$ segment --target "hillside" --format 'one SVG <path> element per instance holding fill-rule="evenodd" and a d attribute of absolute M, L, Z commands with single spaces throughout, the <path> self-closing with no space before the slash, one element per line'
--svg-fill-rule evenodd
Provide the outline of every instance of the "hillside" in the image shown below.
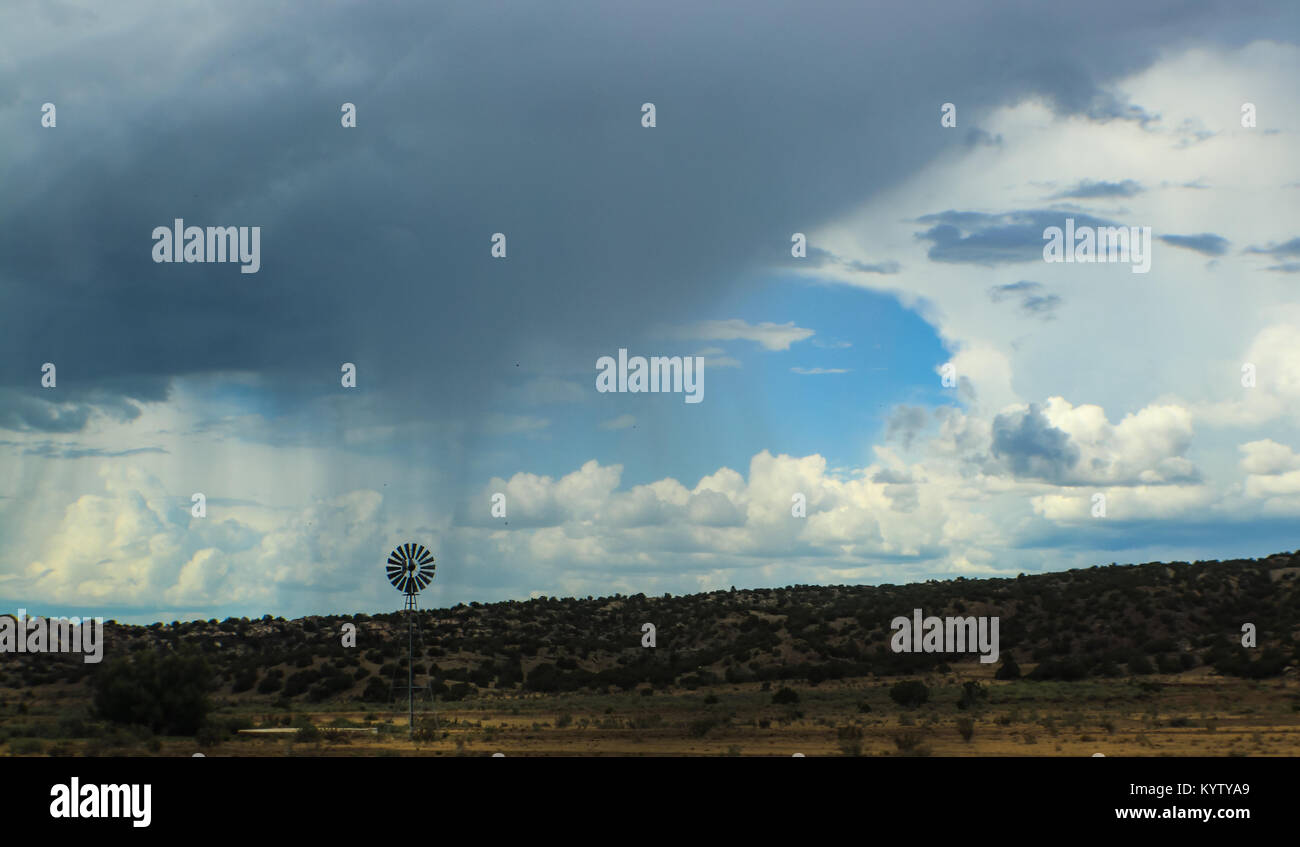
<path fill-rule="evenodd" d="M 445 701 L 495 698 L 521 692 L 693 689 L 726 683 L 798 679 L 813 686 L 825 680 L 921 673 L 976 659 L 975 655 L 903 654 L 890 651 L 890 621 L 919 607 L 927 615 L 999 616 L 1001 657 L 1003 679 L 1022 669 L 1029 679 L 1060 680 L 1181 673 L 1208 666 L 1216 673 L 1254 678 L 1287 675 L 1300 661 L 1300 553 L 1281 553 L 1265 559 L 1111 566 L 999 579 L 965 579 L 898 586 L 797 586 L 658 597 L 549 598 L 451 607 L 422 612 L 425 646 L 414 671 Z M 388 701 L 394 669 L 404 678 L 405 621 L 397 614 L 214 620 L 144 626 L 106 624 L 104 663 L 84 664 L 79 656 L 5 654 L 0 687 L 12 691 L 38 687 L 68 698 L 90 697 L 86 686 L 121 659 L 145 651 L 195 650 L 208 660 L 214 697 L 227 702 L 261 701 L 284 709 L 294 702 Z M 1251 650 L 1240 646 L 1244 623 L 1256 625 L 1259 645 Z M 657 646 L 642 648 L 642 624 L 657 627 Z M 356 647 L 342 646 L 344 624 L 356 625 Z"/>

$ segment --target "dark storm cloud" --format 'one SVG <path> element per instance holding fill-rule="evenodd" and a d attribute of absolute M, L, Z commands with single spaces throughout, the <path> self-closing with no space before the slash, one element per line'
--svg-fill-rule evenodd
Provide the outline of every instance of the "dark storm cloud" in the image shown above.
<path fill-rule="evenodd" d="M 1228 251 L 1229 240 L 1216 234 L 1210 233 L 1204 233 L 1196 235 L 1164 235 L 1158 236 L 1159 240 L 1172 246 L 1186 248 L 1210 256 L 1222 256 Z"/>
<path fill-rule="evenodd" d="M 1049 226 L 1063 227 L 1067 216 L 1074 219 L 1076 228 L 1084 226 L 1099 227 L 1120 225 L 1082 213 L 1053 210 L 1019 210 L 996 214 L 949 211 L 918 217 L 918 223 L 935 225 L 926 231 L 917 233 L 917 238 L 933 243 L 926 254 L 933 262 L 964 263 L 986 266 L 1043 260 L 1044 230 Z"/>
<path fill-rule="evenodd" d="M 1069 471 L 1075 467 L 1080 455 L 1077 447 L 1070 443 L 1068 434 L 1050 424 L 1038 405 L 1032 403 L 1027 410 L 1000 414 L 993 421 L 992 455 L 1003 461 L 1016 477 L 1040 479 L 1051 482 L 1062 482 Z"/>
<path fill-rule="evenodd" d="M 0 427 L 18 431 L 40 431 L 57 433 L 76 432 L 84 428 L 94 409 L 85 405 L 58 404 L 30 398 L 11 390 L 0 391 Z"/>
<path fill-rule="evenodd" d="M 8 13 L 0 37 L 3 96 L 6 193 L 0 216 L 0 335 L 9 354 L 0 358 L 0 427 L 66 432 L 83 428 L 94 409 L 128 419 L 141 403 L 163 399 L 171 377 L 233 371 L 254 372 L 280 415 L 303 419 L 318 397 L 338 392 L 338 365 L 354 361 L 366 399 L 345 408 L 353 421 L 485 420 L 528 376 L 589 373 L 596 356 L 634 340 L 643 327 L 694 319 L 746 270 L 788 252 L 790 231 L 811 229 L 913 173 L 951 144 L 939 124 L 940 103 L 957 102 L 965 127 L 996 106 L 1042 95 L 1059 111 L 1103 120 L 1148 118 L 1105 90 L 1112 81 L 1147 65 L 1164 48 L 1207 34 L 1232 45 L 1251 39 L 1260 21 L 1235 5 L 1171 1 L 1137 6 L 1119 2 L 1027 12 L 1020 4 L 950 4 L 936 27 L 934 10 L 900 5 L 882 12 L 847 2 L 823 5 L 654 3 L 601 14 L 589 5 L 383 6 L 232 2 L 186 10 L 119 3 L 41 24 L 58 34 L 97 14 L 95 25 L 27 51 L 36 19 Z M 243 276 L 234 265 L 153 264 L 150 232 L 178 217 L 188 224 L 261 226 L 262 271 Z M 956 222 L 935 222 L 931 255 L 937 261 L 1006 262 L 1041 249 L 1040 212 L 992 220 L 963 235 Z M 61 387 L 48 393 L 29 390 L 38 376 L 26 357 L 59 363 Z M 57 129 L 39 127 L 39 106 L 48 99 L 60 106 Z M 488 256 L 493 232 L 508 236 L 508 259 Z M 357 105 L 358 128 L 339 127 L 341 103 Z M 640 127 L 640 104 L 657 105 L 657 128 Z M 858 269 L 881 274 L 898 269 L 884 262 Z"/>
<path fill-rule="evenodd" d="M 0 385 L 0 428 L 21 431 L 70 432 L 81 431 L 96 413 L 115 422 L 132 421 L 141 415 L 139 403 L 161 401 L 167 398 L 166 383 L 158 378 L 127 378 L 108 376 L 97 382 L 89 382 L 68 371 L 55 371 L 57 379 L 53 388 L 40 387 L 41 372 L 34 364 L 30 369 L 26 388 L 7 388 Z M 62 357 L 55 357 L 62 361 L 70 361 Z"/>

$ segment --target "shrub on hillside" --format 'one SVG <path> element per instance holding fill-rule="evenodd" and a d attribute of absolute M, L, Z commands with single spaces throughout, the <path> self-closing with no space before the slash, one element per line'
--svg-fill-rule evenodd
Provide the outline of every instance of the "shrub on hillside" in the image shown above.
<path fill-rule="evenodd" d="M 391 684 L 380 677 L 372 675 L 369 679 L 362 693 L 361 700 L 368 702 L 386 702 L 390 697 L 391 692 L 390 690 Z"/>
<path fill-rule="evenodd" d="M 134 654 L 131 658 L 118 658 L 106 664 L 94 678 L 93 706 L 98 716 L 118 724 L 146 726 L 155 733 L 173 735 L 195 735 L 212 707 L 208 697 L 212 679 L 211 669 L 203 657 L 192 651 L 169 653 L 160 657 L 154 650 Z"/>

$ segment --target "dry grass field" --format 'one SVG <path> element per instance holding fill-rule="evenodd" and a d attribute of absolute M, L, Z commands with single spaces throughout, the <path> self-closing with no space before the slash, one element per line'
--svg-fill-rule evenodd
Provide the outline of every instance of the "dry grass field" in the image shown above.
<path fill-rule="evenodd" d="M 773 704 L 779 685 L 743 684 L 640 695 L 524 694 L 437 705 L 434 713 L 417 714 L 417 740 L 410 740 L 404 707 L 269 713 L 241 703 L 225 703 L 220 714 L 253 729 L 280 728 L 279 732 L 239 732 L 225 739 L 139 737 L 123 731 L 80 726 L 86 737 L 57 737 L 61 732 L 77 735 L 76 693 L 52 687 L 27 700 L 22 714 L 11 699 L 0 717 L 6 755 L 67 755 L 350 756 L 715 756 L 1088 756 L 1300 756 L 1300 686 L 1292 673 L 1266 682 L 1219 676 L 1207 669 L 1169 676 L 1071 682 L 995 681 L 990 668 L 973 663 L 954 667 L 954 673 L 920 676 L 930 690 L 927 703 L 904 709 L 889 696 L 896 679 L 827 681 L 815 686 L 792 684 L 798 702 Z M 958 706 L 965 682 L 978 682 L 984 696 L 964 710 Z"/>

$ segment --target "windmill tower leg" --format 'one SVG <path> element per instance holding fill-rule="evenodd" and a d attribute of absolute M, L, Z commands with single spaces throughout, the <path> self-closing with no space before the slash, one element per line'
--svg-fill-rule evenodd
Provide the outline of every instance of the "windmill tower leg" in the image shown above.
<path fill-rule="evenodd" d="M 422 687 L 422 698 L 426 700 L 429 713 L 432 718 L 434 731 L 438 732 L 440 728 L 435 705 L 435 697 L 432 687 L 432 676 L 426 673 L 426 680 Z M 416 634 L 420 636 L 421 656 L 425 656 L 427 651 L 427 644 L 424 634 L 420 616 L 417 609 L 414 626 Z"/>
<path fill-rule="evenodd" d="M 407 612 L 408 618 L 408 725 L 409 735 L 413 740 L 414 730 L 413 690 L 413 670 L 414 664 L 413 641 L 415 618 L 415 595 L 411 594 Z"/>

